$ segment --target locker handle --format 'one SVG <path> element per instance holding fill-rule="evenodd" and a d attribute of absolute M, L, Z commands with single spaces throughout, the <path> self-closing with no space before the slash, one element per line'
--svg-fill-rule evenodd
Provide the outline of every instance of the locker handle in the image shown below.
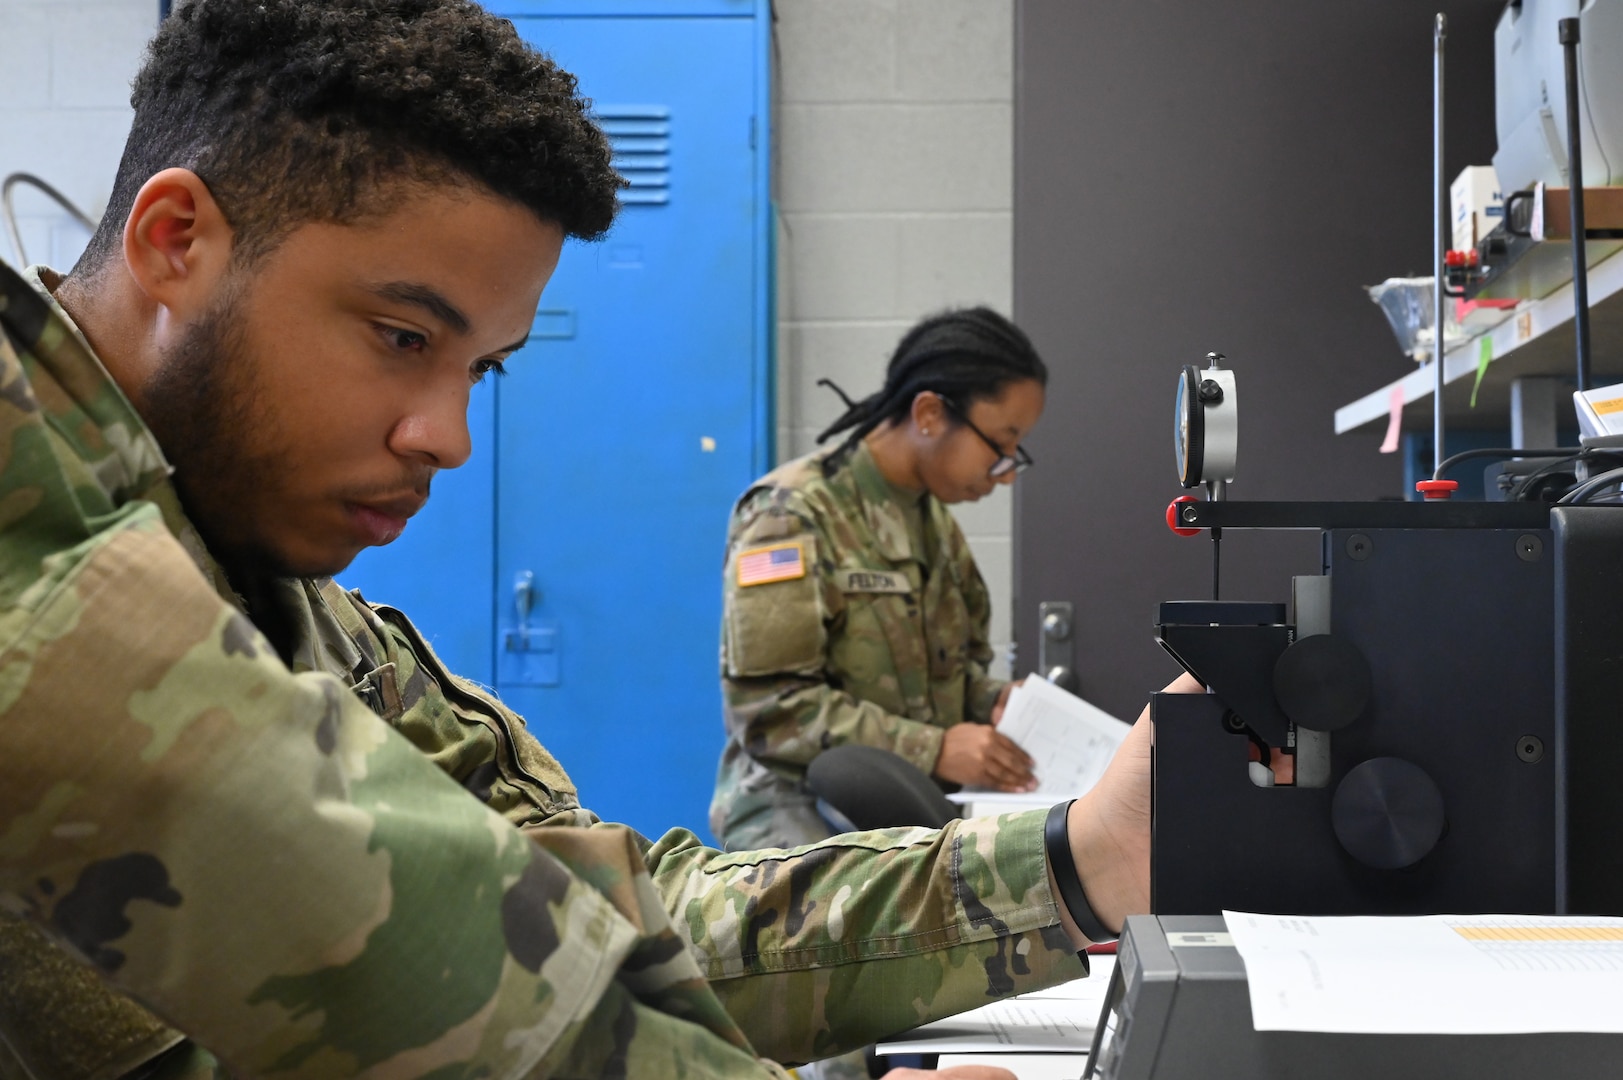
<path fill-rule="evenodd" d="M 540 596 L 535 586 L 533 571 L 526 570 L 514 575 L 514 604 L 517 614 L 517 626 L 505 632 L 504 641 L 506 652 L 551 652 L 555 647 L 555 631 L 548 629 L 532 629 L 529 624 L 529 616 Z"/>
<path fill-rule="evenodd" d="M 527 624 L 529 614 L 538 596 L 534 587 L 534 572 L 526 570 L 515 575 L 514 590 L 514 601 L 521 627 Z"/>

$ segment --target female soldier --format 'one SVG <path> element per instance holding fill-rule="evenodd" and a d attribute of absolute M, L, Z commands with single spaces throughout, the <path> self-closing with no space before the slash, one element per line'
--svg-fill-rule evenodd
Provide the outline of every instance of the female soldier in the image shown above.
<path fill-rule="evenodd" d="M 836 388 L 849 408 L 817 441 L 849 431 L 842 443 L 782 466 L 746 490 L 732 514 L 726 572 L 722 672 L 728 735 L 711 810 L 711 828 L 729 850 L 799 845 L 832 835 L 802 783 L 807 765 L 821 751 L 842 743 L 863 743 L 892 751 L 940 780 L 1017 791 L 1034 787 L 1029 758 L 993 728 L 1012 685 L 987 676 L 989 603 L 986 587 L 947 504 L 980 499 L 1032 462 L 1019 442 L 1034 428 L 1043 408 L 1047 370 L 1025 334 L 996 312 L 980 307 L 932 316 L 908 331 L 890 360 L 883 390 L 855 404 Z"/>

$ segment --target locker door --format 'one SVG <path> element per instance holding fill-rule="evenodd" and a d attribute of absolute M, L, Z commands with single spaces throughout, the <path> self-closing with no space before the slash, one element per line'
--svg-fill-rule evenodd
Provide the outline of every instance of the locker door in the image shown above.
<path fill-rule="evenodd" d="M 765 210 L 756 199 L 757 28 L 748 17 L 518 18 L 519 33 L 575 74 L 615 144 L 617 168 L 633 182 L 614 232 L 599 245 L 568 244 L 526 348 L 513 358 L 496 394 L 496 686 L 576 780 L 584 806 L 650 833 L 680 825 L 702 831 L 722 739 L 717 664 L 721 566 L 728 509 L 764 457 L 765 394 L 757 345 Z"/>

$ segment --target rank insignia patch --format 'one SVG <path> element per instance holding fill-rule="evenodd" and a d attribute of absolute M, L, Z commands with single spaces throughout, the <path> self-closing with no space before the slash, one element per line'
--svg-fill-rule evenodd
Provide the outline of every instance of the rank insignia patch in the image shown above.
<path fill-rule="evenodd" d="M 804 577 L 806 572 L 801 545 L 797 543 L 784 544 L 746 550 L 739 555 L 737 567 L 737 583 L 740 587 L 757 585 Z"/>

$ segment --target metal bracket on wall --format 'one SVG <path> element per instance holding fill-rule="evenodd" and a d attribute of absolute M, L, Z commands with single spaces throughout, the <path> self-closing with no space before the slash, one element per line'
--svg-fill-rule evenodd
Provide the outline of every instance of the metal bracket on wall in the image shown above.
<path fill-rule="evenodd" d="M 1038 671 L 1052 683 L 1074 692 L 1078 689 L 1078 679 L 1075 671 L 1073 631 L 1074 623 L 1074 606 L 1070 601 L 1044 601 L 1039 604 L 1039 630 Z"/>

